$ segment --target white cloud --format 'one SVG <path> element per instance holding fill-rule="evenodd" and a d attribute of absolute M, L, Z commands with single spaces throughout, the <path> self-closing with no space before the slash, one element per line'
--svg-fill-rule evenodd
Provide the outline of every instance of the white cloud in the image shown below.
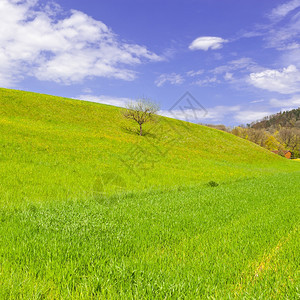
<path fill-rule="evenodd" d="M 197 80 L 197 81 L 193 83 L 200 86 L 206 86 L 217 83 L 221 83 L 220 82 L 217 78 L 216 76 L 212 77 L 208 77 L 204 79 Z"/>
<path fill-rule="evenodd" d="M 241 107 L 239 106 L 216 106 L 208 109 L 208 113 L 205 119 L 205 120 L 209 120 L 215 122 L 219 122 L 223 121 L 225 117 L 236 113 L 236 112 L 240 111 Z"/>
<path fill-rule="evenodd" d="M 251 73 L 249 77 L 249 82 L 256 87 L 267 90 L 284 94 L 290 94 L 300 92 L 300 71 L 293 65 L 288 66 L 288 67 L 281 70 L 268 69 L 264 71 L 256 73 Z"/>
<path fill-rule="evenodd" d="M 85 88 L 81 91 L 85 94 L 91 94 L 92 93 L 92 89 L 88 88 Z"/>
<path fill-rule="evenodd" d="M 285 45 L 283 45 L 277 48 L 279 50 L 293 50 L 298 49 L 300 48 L 300 44 L 293 42 L 290 43 Z"/>
<path fill-rule="evenodd" d="M 292 11 L 299 7 L 300 5 L 300 0 L 294 0 L 287 2 L 278 6 L 271 11 L 270 18 L 273 19 L 280 19 L 284 17 Z"/>
<path fill-rule="evenodd" d="M 250 123 L 254 121 L 260 120 L 266 116 L 273 114 L 278 110 L 274 111 L 274 107 L 283 107 L 281 101 L 277 103 L 275 99 L 271 100 L 272 104 L 262 106 L 238 105 L 228 106 L 224 105 L 220 105 L 212 107 L 206 109 L 206 114 L 203 113 L 203 110 L 199 109 L 179 109 L 170 111 L 166 110 L 162 110 L 158 113 L 161 115 L 186 121 L 186 120 L 198 123 L 200 123 L 229 124 L 227 123 L 245 124 Z M 293 103 L 300 103 L 300 98 L 293 98 Z M 255 103 L 264 102 L 264 100 L 256 100 L 249 103 Z M 292 104 L 292 100 L 291 102 L 286 101 L 285 104 L 288 108 L 288 104 Z"/>
<path fill-rule="evenodd" d="M 274 98 L 269 101 L 270 105 L 273 107 L 285 109 L 290 108 L 288 109 L 292 109 L 300 107 L 300 95 L 296 95 L 288 99 L 280 99 L 282 100 L 276 99 Z"/>
<path fill-rule="evenodd" d="M 210 70 L 207 72 L 213 74 L 204 78 L 199 78 L 194 84 L 201 86 L 208 86 L 213 85 L 219 83 L 225 83 L 223 82 L 229 83 L 236 88 L 244 88 L 246 83 L 248 86 L 248 78 L 249 72 L 256 72 L 265 70 L 261 67 L 252 59 L 248 57 L 241 57 L 241 58 L 230 61 L 223 65 L 221 65 Z M 197 71 L 191 71 L 187 72 L 187 76 L 194 76 L 201 75 L 205 72 L 202 70 Z"/>
<path fill-rule="evenodd" d="M 241 71 L 246 72 L 253 71 L 251 72 L 258 71 L 260 68 L 255 61 L 248 57 L 242 57 L 242 58 L 230 61 L 225 65 L 222 65 L 217 67 L 210 71 L 211 73 L 218 74 L 226 73 L 236 71 Z"/>
<path fill-rule="evenodd" d="M 179 74 L 173 73 L 169 74 L 162 74 L 155 80 L 155 84 L 159 87 L 163 86 L 165 83 L 169 82 L 170 84 L 177 85 L 182 84 L 184 81 L 183 77 Z"/>
<path fill-rule="evenodd" d="M 202 50 L 206 51 L 210 49 L 215 50 L 222 48 L 224 43 L 228 42 L 229 41 L 219 37 L 206 36 L 202 36 L 204 37 L 199 37 L 192 42 L 189 46 L 189 49 L 192 50 Z"/>
<path fill-rule="evenodd" d="M 284 65 L 294 65 L 300 68 L 300 49 L 293 49 L 295 50 L 287 51 L 281 56 L 280 63 L 282 63 Z"/>
<path fill-rule="evenodd" d="M 274 48 L 278 50 L 285 51 L 291 50 L 299 48 L 300 24 L 300 0 L 293 0 L 277 6 L 273 9 L 269 15 L 271 21 L 269 24 L 257 25 L 257 35 L 262 35 L 266 43 L 265 46 L 268 48 Z"/>
<path fill-rule="evenodd" d="M 196 71 L 193 70 L 186 72 L 186 76 L 195 77 L 198 79 L 192 84 L 196 84 L 200 86 L 207 86 L 216 84 L 224 82 L 232 84 L 236 87 L 243 87 L 247 81 L 248 76 L 250 72 L 256 72 L 265 70 L 261 67 L 252 59 L 248 57 L 241 57 L 241 58 L 230 61 L 223 65 L 214 68 L 206 72 L 210 73 L 209 76 L 199 76 L 204 74 L 205 72 L 203 69 Z"/>
<path fill-rule="evenodd" d="M 260 99 L 258 100 L 254 100 L 249 102 L 252 104 L 257 103 L 261 103 L 265 101 L 266 100 Z"/>
<path fill-rule="evenodd" d="M 160 115 L 164 116 L 181 120 L 191 122 L 196 122 L 203 118 L 203 115 L 206 113 L 201 109 L 178 109 L 176 110 L 171 110 L 173 111 L 165 110 L 161 110 L 157 113 Z"/>
<path fill-rule="evenodd" d="M 201 69 L 197 71 L 193 71 L 193 70 L 187 72 L 186 74 L 191 77 L 194 77 L 198 75 L 201 75 L 205 72 L 203 71 L 205 70 Z"/>
<path fill-rule="evenodd" d="M 213 53 L 213 56 L 212 57 L 216 60 L 222 60 L 223 59 L 223 55 L 220 53 Z"/>
<path fill-rule="evenodd" d="M 80 81 L 86 78 L 96 76 L 115 78 L 126 80 L 133 80 L 136 76 L 136 72 L 128 67 L 140 64 L 145 61 L 158 61 L 162 58 L 150 51 L 146 47 L 135 44 L 129 44 L 120 40 L 103 22 L 98 21 L 79 11 L 74 10 L 63 14 L 64 17 L 57 19 L 60 9 L 53 1 L 51 6 L 57 8 L 49 10 L 49 5 L 44 5 L 37 1 L 31 0 L 24 1 L 18 0 L 0 0 L 0 86 L 10 86 L 22 79 L 26 75 L 34 76 L 41 80 L 49 80 L 66 84 Z"/>
<path fill-rule="evenodd" d="M 238 112 L 234 115 L 234 119 L 239 122 L 243 123 L 243 124 L 251 122 L 260 120 L 266 116 L 270 115 L 272 113 L 269 111 L 264 111 L 248 110 L 244 110 L 239 112 Z"/>
<path fill-rule="evenodd" d="M 274 25 L 272 29 L 267 33 L 265 39 L 267 42 L 267 47 L 271 47 L 280 50 L 291 50 L 299 48 L 299 43 L 296 41 L 299 40 L 300 32 L 300 13 L 298 13 L 291 18 L 287 18 L 287 20 L 284 20 L 285 24 L 280 24 Z"/>
<path fill-rule="evenodd" d="M 224 76 L 224 79 L 228 81 L 234 80 L 233 79 L 233 73 L 227 72 L 226 72 Z"/>
<path fill-rule="evenodd" d="M 133 101 L 129 98 L 121 97 L 115 97 L 103 95 L 99 95 L 99 96 L 87 94 L 83 94 L 76 97 L 74 98 L 76 99 L 93 102 L 121 107 L 126 107 L 127 104 Z"/>
<path fill-rule="evenodd" d="M 46 3 L 43 8 L 43 11 L 45 11 L 47 15 L 51 16 L 55 16 L 63 12 L 63 10 L 61 6 L 57 3 L 51 0 L 52 1 L 46 2 Z M 36 0 L 34 1 L 37 2 Z"/>
<path fill-rule="evenodd" d="M 223 121 L 225 117 L 240 110 L 240 106 L 215 106 L 204 111 L 201 108 L 197 109 L 193 109 L 189 108 L 185 109 L 179 109 L 170 111 L 166 110 L 162 110 L 158 113 L 161 115 L 182 120 L 187 120 L 195 122 L 219 122 Z"/>
<path fill-rule="evenodd" d="M 287 51 L 295 49 L 299 49 L 300 23 L 300 0 L 292 0 L 285 3 L 281 4 L 276 7 L 268 14 L 269 22 L 262 24 L 254 24 L 250 30 L 242 33 L 240 37 L 248 38 L 261 36 L 265 43 L 265 48 L 274 48 L 283 51 Z"/>

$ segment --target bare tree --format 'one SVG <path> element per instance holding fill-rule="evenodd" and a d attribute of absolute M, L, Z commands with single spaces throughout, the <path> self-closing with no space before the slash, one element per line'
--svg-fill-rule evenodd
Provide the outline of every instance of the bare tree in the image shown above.
<path fill-rule="evenodd" d="M 132 119 L 133 120 L 139 124 L 139 134 L 141 137 L 143 133 L 142 129 L 142 125 L 147 122 L 153 121 L 154 119 L 155 114 L 157 113 L 159 109 L 158 105 L 148 100 L 143 98 L 144 99 L 139 99 L 138 101 L 132 102 L 127 105 L 125 111 L 123 111 L 123 116 L 128 119 Z"/>
<path fill-rule="evenodd" d="M 265 146 L 265 143 L 268 138 L 268 135 L 265 130 L 261 129 L 248 128 L 248 140 L 249 140 L 263 147 Z"/>
<path fill-rule="evenodd" d="M 296 128 L 282 128 L 279 132 L 279 139 L 286 148 L 292 151 L 296 151 L 300 144 L 300 129 Z"/>
<path fill-rule="evenodd" d="M 233 134 L 244 139 L 248 139 L 248 130 L 245 128 L 241 126 L 238 126 L 234 128 L 231 132 Z"/>
<path fill-rule="evenodd" d="M 279 130 L 279 139 L 283 145 L 287 148 L 293 148 L 294 142 L 295 144 L 296 135 L 293 129 L 289 128 L 283 128 Z"/>

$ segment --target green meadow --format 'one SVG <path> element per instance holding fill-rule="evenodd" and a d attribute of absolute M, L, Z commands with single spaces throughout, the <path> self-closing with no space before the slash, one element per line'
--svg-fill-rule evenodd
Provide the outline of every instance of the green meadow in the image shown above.
<path fill-rule="evenodd" d="M 137 126 L 122 117 L 120 108 L 95 103 L 0 88 L 0 299 L 267 299 L 298 299 L 300 295 L 300 252 L 299 225 L 300 163 L 280 157 L 250 142 L 224 132 L 198 125 L 158 116 L 155 122 L 144 125 L 145 136 L 138 136 Z"/>

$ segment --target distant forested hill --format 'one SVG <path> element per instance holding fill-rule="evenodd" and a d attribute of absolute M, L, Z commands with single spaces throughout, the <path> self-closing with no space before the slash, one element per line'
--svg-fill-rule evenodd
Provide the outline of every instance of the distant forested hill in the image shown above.
<path fill-rule="evenodd" d="M 202 124 L 203 125 L 231 133 L 237 136 L 255 143 L 271 151 L 275 151 L 283 157 L 288 150 L 292 153 L 292 158 L 300 158 L 300 106 L 299 108 L 288 111 L 281 112 L 273 115 L 267 116 L 260 121 L 254 122 L 250 124 L 237 126 L 232 129 L 224 125 Z"/>
<path fill-rule="evenodd" d="M 283 127 L 293 128 L 294 127 L 300 128 L 300 106 L 299 108 L 288 111 L 281 112 L 270 116 L 265 117 L 263 120 L 251 124 L 251 127 L 257 129 L 269 129 L 270 127 L 274 128 Z"/>

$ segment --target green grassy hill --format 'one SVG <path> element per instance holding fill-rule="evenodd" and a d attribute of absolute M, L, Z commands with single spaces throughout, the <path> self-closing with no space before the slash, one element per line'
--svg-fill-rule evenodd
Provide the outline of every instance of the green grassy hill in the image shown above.
<path fill-rule="evenodd" d="M 0 139 L 1 147 L 0 158 L 2 170 L 1 174 L 2 178 L 1 194 L 5 195 L 4 201 L 9 204 L 12 199 L 19 202 L 27 199 L 31 201 L 71 199 L 90 196 L 101 180 L 116 174 L 126 190 L 137 190 L 162 187 L 169 188 L 194 184 L 201 184 L 213 181 L 220 183 L 258 176 L 280 171 L 291 171 L 295 169 L 295 165 L 251 143 L 226 133 L 198 125 L 172 119 L 160 117 L 157 123 L 145 125 L 146 136 L 141 137 L 136 134 L 136 125 L 123 119 L 119 108 L 111 106 L 14 90 L 0 89 Z"/>
<path fill-rule="evenodd" d="M 0 88 L 0 299 L 188 299 L 211 298 L 219 299 L 299 298 L 299 217 L 300 163 L 282 158 L 252 143 L 221 131 L 159 116 L 156 123 L 145 125 L 145 136 L 137 136 L 136 125 L 121 117 L 121 109 L 112 106 Z"/>

